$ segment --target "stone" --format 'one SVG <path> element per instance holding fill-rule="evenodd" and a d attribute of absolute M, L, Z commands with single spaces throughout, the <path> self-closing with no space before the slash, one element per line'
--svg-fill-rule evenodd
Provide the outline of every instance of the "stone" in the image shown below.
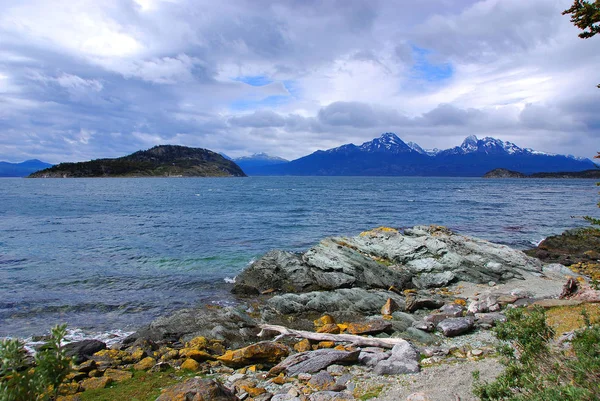
<path fill-rule="evenodd" d="M 311 344 L 309 340 L 307 339 L 303 339 L 295 344 L 294 346 L 294 350 L 295 350 L 298 352 L 303 352 L 311 350 Z"/>
<path fill-rule="evenodd" d="M 108 368 L 110 369 L 106 369 L 104 373 L 104 377 L 107 377 L 111 379 L 115 382 L 119 382 L 132 378 L 133 376 L 132 372 L 119 369 L 112 369 Z"/>
<path fill-rule="evenodd" d="M 94 377 L 82 381 L 80 384 L 81 388 L 86 391 L 96 389 L 101 389 L 106 387 L 114 381 L 109 377 Z"/>
<path fill-rule="evenodd" d="M 431 322 L 423 320 L 422 321 L 418 321 L 414 322 L 412 326 L 413 328 L 427 332 L 433 332 L 435 329 L 435 324 Z"/>
<path fill-rule="evenodd" d="M 181 358 L 190 358 L 198 362 L 203 362 L 209 360 L 215 360 L 216 358 L 210 354 L 205 351 L 200 350 L 191 348 L 185 348 L 178 351 Z"/>
<path fill-rule="evenodd" d="M 415 286 L 420 289 L 424 289 L 445 287 L 451 283 L 456 280 L 456 275 L 451 271 L 442 271 L 444 272 L 430 273 L 423 273 L 416 277 L 413 277 L 412 281 Z"/>
<path fill-rule="evenodd" d="M 340 365 L 331 365 L 327 367 L 327 372 L 331 374 L 333 376 L 339 376 L 343 375 L 345 370 L 344 366 Z"/>
<path fill-rule="evenodd" d="M 126 345 L 133 343 L 139 339 L 160 342 L 189 341 L 198 337 L 205 337 L 224 341 L 231 347 L 242 346 L 255 339 L 260 330 L 252 317 L 241 307 L 223 307 L 210 305 L 197 308 L 182 309 L 165 316 L 160 317 L 127 338 L 122 342 Z"/>
<path fill-rule="evenodd" d="M 161 394 L 155 401 L 194 400 L 192 401 L 238 401 L 238 399 L 233 393 L 215 380 L 196 377 L 186 380 L 185 382 L 174 385 L 163 390 Z"/>
<path fill-rule="evenodd" d="M 73 395 L 81 391 L 81 390 L 80 386 L 78 382 L 72 382 L 70 383 L 64 383 L 60 384 L 59 389 L 59 394 L 62 395 Z"/>
<path fill-rule="evenodd" d="M 435 313 L 427 315 L 423 318 L 423 322 L 430 323 L 435 326 L 444 320 L 448 319 L 450 316 L 440 313 Z"/>
<path fill-rule="evenodd" d="M 361 288 L 345 288 L 331 291 L 317 291 L 299 294 L 287 294 L 277 295 L 268 300 L 266 303 L 271 310 L 277 314 L 299 314 L 307 312 L 311 312 L 322 313 L 326 312 L 365 315 L 374 315 L 380 313 L 381 305 L 385 303 L 390 296 L 400 305 L 404 305 L 404 301 L 402 296 L 395 294 L 391 294 L 387 291 L 377 290 L 368 290 Z"/>
<path fill-rule="evenodd" d="M 394 299 L 390 298 L 388 298 L 386 302 L 382 307 L 381 310 L 381 314 L 384 315 L 391 315 L 395 312 L 400 310 L 400 306 L 398 304 Z"/>
<path fill-rule="evenodd" d="M 381 361 L 389 358 L 391 354 L 384 351 L 383 349 L 371 347 L 363 348 L 360 352 L 358 360 L 360 364 L 370 367 L 374 367 Z"/>
<path fill-rule="evenodd" d="M 202 350 L 206 349 L 209 344 L 209 341 L 203 336 L 198 336 L 185 343 L 185 348 L 195 349 L 198 350 Z"/>
<path fill-rule="evenodd" d="M 373 372 L 378 375 L 394 375 L 401 374 L 418 373 L 420 369 L 418 361 L 419 359 L 419 351 L 407 341 L 403 343 L 397 344 L 392 348 L 390 357 L 377 363 L 377 365 L 373 368 Z"/>
<path fill-rule="evenodd" d="M 281 361 L 281 359 L 289 355 L 289 351 L 288 347 L 280 343 L 268 341 L 263 341 L 240 349 L 227 351 L 225 354 L 217 358 L 220 361 L 227 366 L 232 367 L 241 367 L 256 364 L 273 365 Z"/>
<path fill-rule="evenodd" d="M 103 350 L 107 348 L 106 343 L 98 340 L 85 340 L 69 343 L 63 346 L 66 356 L 71 357 L 75 363 L 81 363 L 89 359 L 93 355 L 99 351 Z"/>
<path fill-rule="evenodd" d="M 333 324 L 337 324 L 334 318 L 330 315 L 328 313 L 313 321 L 314 326 L 318 328 L 324 326 Z"/>
<path fill-rule="evenodd" d="M 301 373 L 313 373 L 325 369 L 330 365 L 335 364 L 345 364 L 357 362 L 360 351 L 343 351 L 331 349 L 321 349 L 314 351 L 309 351 L 292 355 L 274 367 L 269 372 L 270 375 L 277 375 L 283 371 L 289 376 L 295 376 Z"/>
<path fill-rule="evenodd" d="M 437 309 L 444 305 L 444 301 L 436 299 L 430 298 L 419 298 L 415 296 L 408 296 L 406 299 L 406 304 L 405 308 L 406 312 L 413 313 L 418 310 L 423 309 Z"/>
<path fill-rule="evenodd" d="M 347 330 L 350 334 L 359 335 L 372 335 L 388 331 L 392 328 L 392 324 L 388 321 L 377 319 L 372 320 L 358 323 L 349 323 Z"/>
<path fill-rule="evenodd" d="M 439 323 L 437 327 L 446 337 L 452 337 L 460 335 L 465 333 L 469 331 L 473 328 L 474 324 L 474 319 L 469 317 L 462 317 L 460 318 L 449 318 Z"/>
<path fill-rule="evenodd" d="M 317 329 L 317 333 L 340 334 L 341 331 L 340 328 L 337 324 L 327 324 L 322 326 Z"/>
<path fill-rule="evenodd" d="M 483 324 L 494 326 L 499 322 L 505 322 L 506 318 L 504 314 L 497 312 L 490 313 L 475 313 L 475 320 L 478 325 Z"/>
<path fill-rule="evenodd" d="M 200 363 L 195 360 L 191 358 L 187 358 L 182 364 L 180 367 L 183 371 L 184 370 L 195 372 L 200 370 L 201 368 Z"/>
<path fill-rule="evenodd" d="M 78 365 L 76 369 L 80 372 L 88 373 L 93 370 L 97 368 L 97 364 L 96 361 L 92 360 L 87 360 Z"/>
<path fill-rule="evenodd" d="M 328 348 L 334 348 L 335 346 L 335 342 L 331 341 L 321 341 L 318 343 L 318 347 L 319 349 Z"/>
<path fill-rule="evenodd" d="M 416 392 L 418 393 L 413 393 L 407 396 L 406 401 L 432 401 L 430 397 L 429 397 L 424 393 L 420 392 Z"/>
<path fill-rule="evenodd" d="M 311 401 L 353 401 L 356 399 L 351 392 L 322 391 L 320 391 L 309 395 L 308 400 Z"/>
<path fill-rule="evenodd" d="M 144 371 L 149 370 L 155 366 L 156 362 L 154 358 L 150 357 L 146 357 L 134 365 L 134 369 L 137 370 L 142 370 Z"/>
<path fill-rule="evenodd" d="M 326 371 L 321 371 L 316 374 L 312 375 L 312 376 L 308 382 L 308 384 L 313 390 L 317 391 L 321 391 L 330 390 L 336 385 L 336 381 L 332 375 Z"/>
<path fill-rule="evenodd" d="M 440 308 L 440 313 L 449 317 L 461 317 L 465 309 L 460 305 L 456 303 L 447 303 Z"/>

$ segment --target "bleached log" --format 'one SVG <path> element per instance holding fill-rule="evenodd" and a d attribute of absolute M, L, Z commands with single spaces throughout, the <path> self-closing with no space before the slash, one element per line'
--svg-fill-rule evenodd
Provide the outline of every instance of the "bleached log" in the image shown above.
<path fill-rule="evenodd" d="M 258 326 L 262 329 L 258 336 L 261 337 L 267 335 L 268 332 L 274 332 L 281 333 L 276 338 L 289 337 L 304 338 L 309 340 L 320 341 L 347 342 L 359 346 L 363 346 L 387 348 L 392 348 L 394 345 L 407 343 L 406 340 L 399 338 L 382 338 L 364 337 L 356 335 L 344 334 L 340 334 L 318 333 L 300 330 L 291 329 L 278 325 L 263 324 Z"/>

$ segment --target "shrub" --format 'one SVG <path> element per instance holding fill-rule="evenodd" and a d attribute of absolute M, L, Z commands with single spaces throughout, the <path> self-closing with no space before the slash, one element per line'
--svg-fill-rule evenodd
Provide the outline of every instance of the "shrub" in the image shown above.
<path fill-rule="evenodd" d="M 506 369 L 495 381 L 488 383 L 481 383 L 478 373 L 474 374 L 475 379 L 474 394 L 484 400 L 521 401 L 590 401 L 600 399 L 600 325 L 591 323 L 584 311 L 583 316 L 585 327 L 574 335 L 570 349 L 564 350 L 557 349 L 550 344 L 555 332 L 547 325 L 545 311 L 540 307 L 528 312 L 522 309 L 507 310 L 507 322 L 498 325 L 495 331 L 497 337 L 505 342 L 497 348 Z"/>
<path fill-rule="evenodd" d="M 47 400 L 56 398 L 59 387 L 71 369 L 71 363 L 61 347 L 61 342 L 64 338 L 66 331 L 66 325 L 53 327 L 50 338 L 38 351 L 32 363 L 28 356 L 23 343 L 15 339 L 0 340 L 0 401 L 20 401 Z"/>

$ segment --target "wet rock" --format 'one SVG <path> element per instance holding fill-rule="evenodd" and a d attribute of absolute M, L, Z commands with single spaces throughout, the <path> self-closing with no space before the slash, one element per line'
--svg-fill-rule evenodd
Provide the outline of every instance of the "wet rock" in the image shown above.
<path fill-rule="evenodd" d="M 105 343 L 101 341 L 97 340 L 84 340 L 66 344 L 63 348 L 67 356 L 73 358 L 74 363 L 79 363 L 83 362 L 87 360 L 94 354 L 99 351 L 106 349 L 107 347 Z"/>
<path fill-rule="evenodd" d="M 460 335 L 465 333 L 471 330 L 474 326 L 474 319 L 470 317 L 463 317 L 459 318 L 449 318 L 439 323 L 437 327 L 446 337 L 452 337 Z"/>
<path fill-rule="evenodd" d="M 270 370 L 269 375 L 276 375 L 284 371 L 289 376 L 295 376 L 300 373 L 313 373 L 325 369 L 330 365 L 335 364 L 344 364 L 357 362 L 360 351 L 344 351 L 332 349 L 320 349 L 315 351 L 311 351 L 295 354 L 290 356 Z"/>
<path fill-rule="evenodd" d="M 182 383 L 166 388 L 156 400 L 157 401 L 188 400 L 201 401 L 238 401 L 238 398 L 229 390 L 216 381 L 211 379 L 202 379 L 197 377 L 195 378 L 189 379 Z"/>
<path fill-rule="evenodd" d="M 392 324 L 388 321 L 377 319 L 358 323 L 349 323 L 347 330 L 350 334 L 359 335 L 372 335 L 388 331 L 392 328 Z"/>
<path fill-rule="evenodd" d="M 288 347 L 280 343 L 268 341 L 263 341 L 240 349 L 227 351 L 225 354 L 217 359 L 227 366 L 234 367 L 241 367 L 256 364 L 272 365 L 281 361 L 281 359 L 289 355 L 289 351 Z"/>
<path fill-rule="evenodd" d="M 124 340 L 125 345 L 140 339 L 155 341 L 188 341 L 199 336 L 224 340 L 228 345 L 233 347 L 242 345 L 255 339 L 259 331 L 256 323 L 242 308 L 205 306 L 200 308 L 179 310 L 167 316 L 160 317 Z"/>

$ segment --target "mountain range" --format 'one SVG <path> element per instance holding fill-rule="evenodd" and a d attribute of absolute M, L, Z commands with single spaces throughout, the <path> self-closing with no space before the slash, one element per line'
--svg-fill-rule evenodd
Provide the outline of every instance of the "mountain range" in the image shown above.
<path fill-rule="evenodd" d="M 528 174 L 543 172 L 570 171 L 582 171 L 599 167 L 589 159 L 541 152 L 526 148 L 521 148 L 513 143 L 489 137 L 479 139 L 475 136 L 468 136 L 460 146 L 444 150 L 426 150 L 414 142 L 406 143 L 393 133 L 384 133 L 379 137 L 360 145 L 348 144 L 328 150 L 321 150 L 292 161 L 273 164 L 261 164 L 257 160 L 252 167 L 252 172 L 244 170 L 250 175 L 343 176 L 467 176 L 479 177 L 491 170 L 501 168 L 518 171 Z"/>
<path fill-rule="evenodd" d="M 52 164 L 46 163 L 36 159 L 32 159 L 19 163 L 14 163 L 4 162 L 0 161 L 0 177 L 22 177 L 27 176 L 32 173 L 42 169 L 48 168 L 52 166 Z"/>

